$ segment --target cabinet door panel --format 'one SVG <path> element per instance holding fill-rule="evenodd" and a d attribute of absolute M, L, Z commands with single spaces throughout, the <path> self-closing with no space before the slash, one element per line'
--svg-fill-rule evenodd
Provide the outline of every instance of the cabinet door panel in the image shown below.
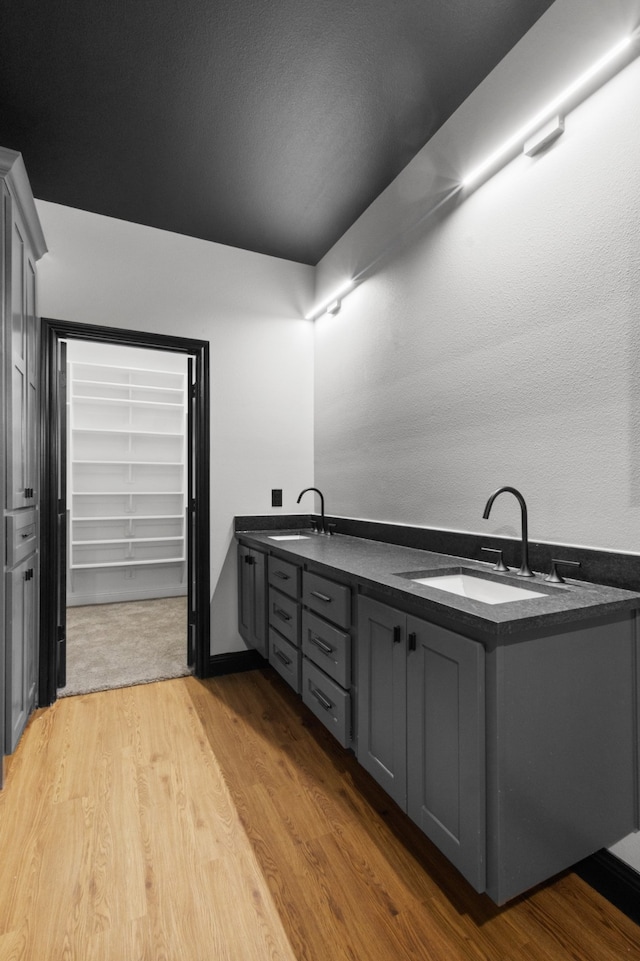
<path fill-rule="evenodd" d="M 280 591 L 296 599 L 298 598 L 300 590 L 300 568 L 296 565 L 271 555 L 268 559 L 268 579 L 269 583 Z"/>
<path fill-rule="evenodd" d="M 358 625 L 358 760 L 401 807 L 406 808 L 406 650 L 405 635 L 406 615 L 390 607 L 367 598 L 361 598 L 359 602 Z"/>
<path fill-rule="evenodd" d="M 314 664 L 307 659 L 303 657 L 302 668 L 302 680 L 301 684 L 303 701 L 328 730 L 332 733 L 343 747 L 348 747 L 351 740 L 350 722 L 351 714 L 350 694 L 338 685 Z"/>
<path fill-rule="evenodd" d="M 238 545 L 238 624 L 239 632 L 247 644 L 252 644 L 253 600 L 253 572 L 247 559 L 251 552 L 242 545 Z"/>
<path fill-rule="evenodd" d="M 408 814 L 478 890 L 485 890 L 485 764 L 484 739 L 484 650 L 480 644 L 437 626 L 409 616 L 407 627 L 411 640 L 407 674 L 408 725 L 407 732 L 408 788 Z"/>
<path fill-rule="evenodd" d="M 7 640 L 6 657 L 6 687 L 5 752 L 9 754 L 14 751 L 27 720 L 32 704 L 30 700 L 35 695 L 36 591 L 35 563 L 36 559 L 33 555 L 6 575 L 6 636 Z"/>
<path fill-rule="evenodd" d="M 24 267 L 25 271 L 25 316 L 27 351 L 27 362 L 25 383 L 26 391 L 26 429 L 25 446 L 26 468 L 25 486 L 33 493 L 24 500 L 25 504 L 32 503 L 38 500 L 39 472 L 39 392 L 38 388 L 39 370 L 39 322 L 36 316 L 36 278 L 35 267 L 29 257 L 25 257 Z"/>
<path fill-rule="evenodd" d="M 302 646 L 305 655 L 346 690 L 351 686 L 351 636 L 335 627 L 309 611 L 305 610 L 302 616 Z"/>
<path fill-rule="evenodd" d="M 8 432 L 7 471 L 7 508 L 14 509 L 31 505 L 35 503 L 30 481 L 28 422 L 29 391 L 28 387 L 29 373 L 27 365 L 28 342 L 27 331 L 28 325 L 25 282 L 27 265 L 24 241 L 18 225 L 14 222 L 11 226 L 12 259 L 10 281 L 11 326 L 10 347 L 8 354 L 7 428 Z M 12 205 L 7 201 L 9 211 Z"/>
<path fill-rule="evenodd" d="M 349 628 L 351 621 L 351 591 L 347 585 L 340 584 L 309 571 L 304 571 L 303 576 L 303 602 L 306 607 L 341 627 Z"/>
<path fill-rule="evenodd" d="M 238 545 L 238 631 L 248 645 L 259 651 L 265 658 L 268 654 L 267 637 L 266 570 L 265 555 L 258 551 L 254 551 L 242 545 Z"/>
<path fill-rule="evenodd" d="M 300 694 L 301 658 L 300 651 L 283 638 L 275 630 L 269 629 L 269 662 L 296 692 Z"/>
<path fill-rule="evenodd" d="M 267 607 L 266 562 L 266 555 L 256 550 L 253 554 L 253 618 L 252 627 L 253 645 L 264 657 L 268 656 L 267 619 L 266 612 Z"/>
<path fill-rule="evenodd" d="M 269 613 L 268 618 L 270 627 L 274 628 L 294 646 L 300 647 L 300 607 L 297 601 L 277 591 L 271 587 L 268 592 L 269 604 L 268 609 Z"/>

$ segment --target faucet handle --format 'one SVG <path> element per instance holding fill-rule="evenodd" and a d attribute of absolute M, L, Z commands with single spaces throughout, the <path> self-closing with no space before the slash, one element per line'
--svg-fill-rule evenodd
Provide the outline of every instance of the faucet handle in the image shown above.
<path fill-rule="evenodd" d="M 557 572 L 557 565 L 564 565 L 578 568 L 581 566 L 580 562 L 560 559 L 552 559 L 551 564 L 551 572 L 546 576 L 545 581 L 553 583 L 565 583 L 564 578 Z"/>
<path fill-rule="evenodd" d="M 485 547 L 481 547 L 481 551 L 482 551 L 499 555 L 493 568 L 493 570 L 501 572 L 508 572 L 509 568 L 505 564 L 503 558 L 503 551 L 500 549 L 496 549 Z"/>

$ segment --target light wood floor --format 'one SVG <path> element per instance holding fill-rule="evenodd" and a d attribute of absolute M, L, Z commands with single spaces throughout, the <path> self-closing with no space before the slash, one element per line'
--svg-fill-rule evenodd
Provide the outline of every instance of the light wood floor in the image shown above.
<path fill-rule="evenodd" d="M 202 682 L 191 677 L 63 699 L 34 715 L 8 768 L 5 790 L 0 795 L 0 959 L 44 961 L 370 961 L 609 961 L 640 957 L 640 929 L 571 872 L 502 909 L 472 891 L 423 836 L 332 739 L 272 672 L 268 669 Z"/>

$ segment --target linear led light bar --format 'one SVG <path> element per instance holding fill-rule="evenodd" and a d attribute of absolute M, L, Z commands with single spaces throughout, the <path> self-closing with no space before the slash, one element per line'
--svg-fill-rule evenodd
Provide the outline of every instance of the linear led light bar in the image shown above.
<path fill-rule="evenodd" d="M 305 315 L 305 320 L 315 320 L 327 313 L 337 313 L 340 307 L 341 299 L 355 287 L 355 281 L 350 279 L 338 288 L 327 298 Z"/>
<path fill-rule="evenodd" d="M 634 35 L 627 35 L 622 39 L 543 108 L 521 128 L 462 179 L 462 186 L 468 186 L 476 181 L 502 158 L 509 154 L 515 148 L 521 146 L 523 142 L 547 120 L 559 111 L 579 90 L 587 85 L 591 80 L 595 76 L 627 49 L 632 41 Z"/>

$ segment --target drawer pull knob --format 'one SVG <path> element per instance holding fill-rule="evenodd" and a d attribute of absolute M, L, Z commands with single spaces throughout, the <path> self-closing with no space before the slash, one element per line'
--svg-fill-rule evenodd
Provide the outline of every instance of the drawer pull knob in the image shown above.
<path fill-rule="evenodd" d="M 21 534 L 21 538 L 23 538 L 24 539 L 29 537 L 32 536 L 32 532 L 25 532 Z"/>
<path fill-rule="evenodd" d="M 289 575 L 284 572 L 280 570 L 277 570 L 274 572 L 277 577 L 283 580 L 287 580 L 290 579 L 290 575 Z"/>
<path fill-rule="evenodd" d="M 292 662 L 290 658 L 288 657 L 278 649 L 274 647 L 274 654 L 285 666 L 289 666 Z"/>
<path fill-rule="evenodd" d="M 408 647 L 410 651 L 415 651 L 417 646 L 417 632 L 410 632 L 408 635 Z"/>
<path fill-rule="evenodd" d="M 280 608 L 274 606 L 274 613 L 282 620 L 287 622 L 291 620 L 291 616 L 284 611 Z"/>
<path fill-rule="evenodd" d="M 402 630 L 401 626 L 394 626 L 393 631 L 393 643 L 400 643 L 402 638 Z"/>
<path fill-rule="evenodd" d="M 333 706 L 332 702 L 325 697 L 321 692 L 314 688 L 310 686 L 310 692 L 323 708 L 324 710 L 329 711 L 331 710 Z"/>
<path fill-rule="evenodd" d="M 331 602 L 332 598 L 329 596 L 317 591 L 312 590 L 310 595 L 324 602 Z"/>
<path fill-rule="evenodd" d="M 309 640 L 312 644 L 318 648 L 324 653 L 329 655 L 333 653 L 334 648 L 322 641 L 316 634 L 310 633 L 309 636 Z"/>

